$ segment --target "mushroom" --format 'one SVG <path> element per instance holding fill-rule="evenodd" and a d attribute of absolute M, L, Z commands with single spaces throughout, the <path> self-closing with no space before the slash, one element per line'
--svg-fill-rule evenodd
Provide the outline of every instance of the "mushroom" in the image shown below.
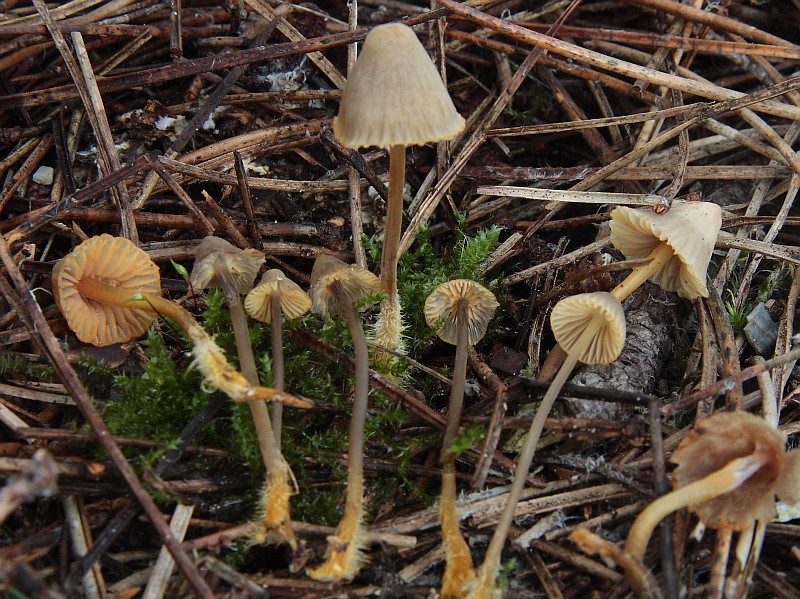
<path fill-rule="evenodd" d="M 466 375 L 468 347 L 475 344 L 484 336 L 489 323 L 499 305 L 493 293 L 475 281 L 463 279 L 457 279 L 442 283 L 426 299 L 424 309 L 426 321 L 443 341 L 456 346 L 451 393 L 448 411 L 448 418 L 440 458 L 442 466 L 442 490 L 440 500 L 440 513 L 446 564 L 441 593 L 442 597 L 463 597 L 463 588 L 475 578 L 470 550 L 459 529 L 456 508 L 455 456 L 450 449 L 460 426 Z"/>
<path fill-rule="evenodd" d="M 264 273 L 260 282 L 247 295 L 244 302 L 245 309 L 250 316 L 271 326 L 273 386 L 279 390 L 284 390 L 284 358 L 281 314 L 290 320 L 300 317 L 311 309 L 311 300 L 307 293 L 291 280 L 279 269 L 270 269 Z M 272 423 L 276 444 L 281 447 L 282 403 L 273 403 L 271 410 Z"/>
<path fill-rule="evenodd" d="M 673 475 L 673 491 L 657 499 L 641 512 L 630 530 L 624 550 L 641 562 L 652 533 L 660 521 L 671 513 L 685 507 L 696 514 L 706 527 L 714 529 L 727 528 L 736 531 L 746 530 L 757 520 L 768 522 L 776 515 L 775 495 L 790 503 L 800 502 L 800 451 L 785 452 L 785 434 L 751 413 L 738 411 L 713 415 L 700 423 L 682 441 L 669 460 L 677 465 Z"/>
<path fill-rule="evenodd" d="M 82 342 L 102 346 L 128 341 L 144 332 L 156 315 L 164 315 L 174 320 L 186 333 L 194 345 L 194 360 L 209 387 L 221 390 L 234 400 L 245 401 L 260 399 L 279 401 L 300 407 L 309 407 L 310 403 L 274 389 L 252 385 L 228 363 L 222 351 L 203 328 L 188 311 L 160 296 L 160 279 L 157 268 L 147 254 L 127 239 L 104 234 L 84 241 L 53 268 L 52 286 L 55 299 L 69 326 Z"/>
<path fill-rule="evenodd" d="M 682 298 L 691 299 L 709 296 L 705 280 L 708 266 L 721 224 L 721 210 L 718 205 L 708 202 L 675 202 L 671 210 L 664 214 L 658 214 L 650 209 L 632 209 L 621 205 L 611 211 L 611 243 L 629 259 L 651 259 L 647 265 L 634 269 L 626 279 L 609 293 L 622 301 L 644 282 L 651 279 L 665 290 L 677 292 Z"/>
<path fill-rule="evenodd" d="M 470 595 L 470 599 L 486 598 L 490 595 L 499 564 L 503 546 L 514 517 L 516 506 L 525 484 L 533 457 L 547 417 L 558 394 L 578 361 L 588 364 L 605 364 L 613 362 L 621 353 L 625 339 L 625 323 L 624 312 L 620 301 L 609 293 L 595 292 L 576 295 L 561 300 L 554 308 L 551 314 L 551 327 L 556 340 L 568 355 L 541 401 L 519 457 L 505 507 L 494 533 L 479 573 L 478 582 Z"/>
<path fill-rule="evenodd" d="M 204 289 L 210 287 L 221 287 L 230 312 L 239 359 L 243 375 L 253 385 L 259 385 L 257 369 L 252 347 L 245 313 L 240 295 L 251 290 L 256 275 L 265 259 L 262 253 L 253 249 L 240 249 L 223 239 L 213 236 L 206 236 L 197 248 L 195 263 L 190 280 L 195 289 Z M 274 433 L 268 410 L 264 401 L 250 401 L 249 405 L 267 475 L 264 491 L 261 498 L 262 516 L 259 520 L 257 539 L 261 542 L 270 532 L 295 549 L 297 544 L 292 527 L 289 505 L 290 499 L 296 492 L 289 466 L 282 455 Z M 283 386 L 275 388 L 283 392 Z"/>
<path fill-rule="evenodd" d="M 356 265 L 348 265 L 336 258 L 328 255 L 320 255 L 316 260 L 312 269 L 310 294 L 312 299 L 312 310 L 327 319 L 337 315 L 342 316 L 347 323 L 353 341 L 355 364 L 354 398 L 349 431 L 347 489 L 344 515 L 333 536 L 328 537 L 329 543 L 325 563 L 314 569 L 308 570 L 308 574 L 316 580 L 327 581 L 351 580 L 358 572 L 365 560 L 363 550 L 366 544 L 363 532 L 363 464 L 364 429 L 368 404 L 369 376 L 368 352 L 365 334 L 353 304 L 366 295 L 377 293 L 380 289 L 380 280 L 369 271 Z"/>
<path fill-rule="evenodd" d="M 397 288 L 397 266 L 402 225 L 406 146 L 453 138 L 464 128 L 465 122 L 455 108 L 435 67 L 411 28 L 397 22 L 374 27 L 367 36 L 360 55 L 348 77 L 338 113 L 333 122 L 333 133 L 342 145 L 351 148 L 374 146 L 389 147 L 389 194 L 381 266 L 381 284 L 388 297 L 381 303 L 381 314 L 375 327 L 375 339 L 380 345 L 402 351 L 403 322 Z"/>

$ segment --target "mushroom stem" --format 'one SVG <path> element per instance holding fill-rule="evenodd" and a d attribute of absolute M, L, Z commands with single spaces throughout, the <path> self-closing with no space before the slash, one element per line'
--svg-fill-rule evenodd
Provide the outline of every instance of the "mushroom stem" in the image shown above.
<path fill-rule="evenodd" d="M 455 456 L 450 452 L 450 447 L 460 427 L 466 376 L 468 351 L 468 302 L 463 299 L 458 300 L 456 320 L 458 324 L 451 393 L 448 408 L 448 416 L 440 458 L 440 462 L 444 464 Z"/>
<path fill-rule="evenodd" d="M 285 382 L 282 325 L 281 296 L 280 286 L 276 286 L 273 295 L 271 305 L 271 331 L 272 353 L 273 387 L 279 391 L 283 391 Z M 275 442 L 279 448 L 281 444 L 281 437 L 283 406 L 279 403 L 274 403 L 271 407 L 272 422 Z"/>
<path fill-rule="evenodd" d="M 622 282 L 609 292 L 621 302 L 631 295 L 634 291 L 658 272 L 674 255 L 674 250 L 665 242 L 661 242 L 650 254 L 648 257 L 650 261 L 645 265 L 634 269 Z"/>
<path fill-rule="evenodd" d="M 517 504 L 524 488 L 535 451 L 543 430 L 546 419 L 555 400 L 570 374 L 578 362 L 580 357 L 592 343 L 595 336 L 603 325 L 603 318 L 593 317 L 586 328 L 578 338 L 552 382 L 541 402 L 530 428 L 522 450 L 519 456 L 512 483 L 504 510 L 496 527 L 481 568 L 476 586 L 470 594 L 468 599 L 488 599 L 491 593 L 499 565 L 502 549 L 514 518 Z"/>
<path fill-rule="evenodd" d="M 333 537 L 328 537 L 329 544 L 327 561 L 317 568 L 309 571 L 309 575 L 316 580 L 327 581 L 350 580 L 355 576 L 364 560 L 362 552 L 365 542 L 363 531 L 363 464 L 364 430 L 368 404 L 369 375 L 368 349 L 365 333 L 352 303 L 348 301 L 341 282 L 337 280 L 329 284 L 334 297 L 346 298 L 338 302 L 340 315 L 344 317 L 353 340 L 355 367 L 354 398 L 349 429 L 347 489 L 344 514 Z"/>
<path fill-rule="evenodd" d="M 682 508 L 707 501 L 736 489 L 768 462 L 769 458 L 766 451 L 756 450 L 753 454 L 732 460 L 727 465 L 703 478 L 686 485 L 658 498 L 640 513 L 630 530 L 625 546 L 625 551 L 639 560 L 643 560 L 647 545 L 657 525 L 668 515 Z"/>

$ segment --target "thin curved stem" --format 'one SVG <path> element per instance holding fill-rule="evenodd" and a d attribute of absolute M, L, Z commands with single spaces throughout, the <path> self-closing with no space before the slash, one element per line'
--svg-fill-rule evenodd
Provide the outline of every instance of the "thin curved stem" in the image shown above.
<path fill-rule="evenodd" d="M 397 294 L 397 268 L 399 249 L 399 243 L 402 230 L 403 200 L 406 149 L 405 145 L 391 145 L 389 152 L 390 168 L 389 175 L 387 217 L 385 223 L 380 277 L 383 289 L 387 292 L 389 299 L 393 301 Z"/>
<path fill-rule="evenodd" d="M 466 376 L 468 352 L 468 306 L 466 301 L 459 300 L 457 308 L 456 320 L 459 325 L 457 329 L 456 350 L 454 361 L 453 376 L 448 411 L 448 416 L 439 463 L 445 464 L 451 456 L 450 447 L 460 427 Z"/>
<path fill-rule="evenodd" d="M 766 463 L 767 457 L 764 452 L 756 452 L 746 457 L 734 459 L 725 466 L 701 479 L 679 488 L 657 499 L 640 513 L 630 530 L 624 549 L 639 560 L 643 559 L 649 540 L 657 525 L 668 515 L 682 508 L 708 501 L 735 489 L 743 483 Z"/>
<path fill-rule="evenodd" d="M 280 391 L 284 390 L 285 379 L 282 325 L 281 294 L 280 285 L 276 285 L 272 295 L 271 306 L 271 331 L 272 353 L 273 387 Z M 281 441 L 283 406 L 280 402 L 272 403 L 271 412 L 273 429 L 276 445 L 280 447 Z"/>
<path fill-rule="evenodd" d="M 609 292 L 616 298 L 621 302 L 628 297 L 639 287 L 656 274 L 675 254 L 673 249 L 665 242 L 661 242 L 649 255 L 650 262 L 644 266 L 635 269 L 618 285 Z"/>

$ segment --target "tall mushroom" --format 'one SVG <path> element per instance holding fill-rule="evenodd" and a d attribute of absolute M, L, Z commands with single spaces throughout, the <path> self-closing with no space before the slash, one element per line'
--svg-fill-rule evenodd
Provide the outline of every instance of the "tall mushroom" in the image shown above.
<path fill-rule="evenodd" d="M 460 426 L 466 375 L 468 348 L 478 342 L 485 334 L 489 323 L 499 305 L 493 293 L 475 281 L 462 279 L 443 282 L 425 299 L 424 314 L 427 322 L 442 340 L 456 346 L 451 393 L 448 411 L 448 418 L 440 458 L 443 470 L 440 503 L 440 512 L 443 541 L 445 548 L 446 564 L 441 593 L 441 597 L 462 597 L 465 586 L 473 580 L 475 576 L 470 551 L 459 529 L 456 502 L 455 456 L 450 449 Z"/>
<path fill-rule="evenodd" d="M 128 239 L 103 234 L 85 240 L 53 268 L 52 286 L 55 299 L 69 326 L 83 342 L 101 346 L 127 341 L 143 333 L 152 321 L 147 314 L 169 316 L 184 330 L 194 345 L 193 353 L 194 361 L 209 387 L 220 390 L 236 401 L 265 400 L 279 401 L 300 407 L 310 407 L 308 402 L 274 389 L 252 385 L 227 362 L 223 352 L 188 311 L 160 296 L 160 279 L 157 268 L 150 260 L 149 256 Z"/>
<path fill-rule="evenodd" d="M 525 484 L 533 457 L 548 414 L 560 390 L 578 361 L 588 364 L 605 364 L 613 362 L 621 353 L 625 339 L 625 323 L 624 312 L 620 301 L 607 292 L 595 292 L 568 297 L 560 301 L 551 312 L 551 327 L 557 342 L 567 353 L 567 357 L 555 377 L 542 400 L 519 456 L 514 478 L 503 513 L 493 535 L 481 568 L 476 586 L 469 595 L 469 599 L 485 599 L 490 596 L 499 565 L 503 545 L 513 520 L 517 504 Z"/>
<path fill-rule="evenodd" d="M 348 77 L 338 113 L 333 122 L 333 132 L 341 144 L 350 148 L 376 146 L 389 148 L 389 194 L 381 266 L 381 284 L 388 297 L 381 303 L 381 314 L 375 328 L 375 341 L 381 345 L 402 351 L 403 322 L 397 288 L 397 266 L 403 214 L 403 191 L 405 175 L 405 152 L 407 146 L 451 139 L 465 127 L 465 121 L 456 110 L 435 67 L 411 28 L 396 22 L 375 27 L 366 37 L 361 53 Z"/>
<path fill-rule="evenodd" d="M 286 277 L 280 269 L 270 269 L 264 273 L 260 282 L 247 295 L 244 303 L 245 309 L 250 316 L 271 326 L 273 388 L 284 390 L 284 358 L 282 328 L 282 315 L 291 320 L 300 317 L 311 309 L 311 298 L 295 283 Z M 273 429 L 276 442 L 279 447 L 281 443 L 282 405 L 276 402 L 272 407 L 271 412 Z"/>
<path fill-rule="evenodd" d="M 319 255 L 312 269 L 310 294 L 312 299 L 312 309 L 326 319 L 339 315 L 345 319 L 353 341 L 355 364 L 354 398 L 349 431 L 347 488 L 344 514 L 334 535 L 328 538 L 329 543 L 326 562 L 314 569 L 308 570 L 308 574 L 315 579 L 325 581 L 351 580 L 358 572 L 365 559 L 363 553 L 365 542 L 363 532 L 363 466 L 364 432 L 368 402 L 369 380 L 369 369 L 367 343 L 361 322 L 354 307 L 354 303 L 366 295 L 377 293 L 380 289 L 380 282 L 377 277 L 367 270 L 356 265 L 348 265 L 336 258 L 328 255 Z"/>
<path fill-rule="evenodd" d="M 251 249 L 242 250 L 223 239 L 213 236 L 206 236 L 197 248 L 194 267 L 191 274 L 190 281 L 195 289 L 221 287 L 230 312 L 239 359 L 243 375 L 253 385 L 259 385 L 258 374 L 245 313 L 240 295 L 251 290 L 255 277 L 265 258 L 261 252 Z M 258 540 L 262 540 L 269 534 L 274 534 L 293 548 L 297 545 L 291 523 L 289 504 L 291 496 L 296 492 L 289 466 L 282 455 L 276 440 L 265 401 L 250 401 L 249 405 L 267 475 L 262 501 L 262 516 L 259 520 Z"/>

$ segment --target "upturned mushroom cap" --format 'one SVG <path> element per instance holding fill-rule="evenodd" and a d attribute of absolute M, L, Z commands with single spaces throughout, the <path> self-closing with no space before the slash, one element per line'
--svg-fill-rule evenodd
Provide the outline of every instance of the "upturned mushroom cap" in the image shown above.
<path fill-rule="evenodd" d="M 729 413 L 718 413 L 704 420 L 683 439 L 670 460 L 677 465 L 673 475 L 673 486 L 677 489 L 721 469 L 733 460 L 759 453 L 767 455 L 766 464 L 734 490 L 702 503 L 689 507 L 707 527 L 742 530 L 752 525 L 754 519 L 768 522 L 776 515 L 775 495 L 792 504 L 800 500 L 800 452 L 785 452 L 785 435 L 758 416 L 745 412 L 738 411 Z"/>
<path fill-rule="evenodd" d="M 280 269 L 270 269 L 264 273 L 260 282 L 247 295 L 244 302 L 245 309 L 250 316 L 262 322 L 269 324 L 271 320 L 271 308 L 274 295 L 276 290 L 280 289 L 281 310 L 285 317 L 290 320 L 301 316 L 310 310 L 312 302 L 308 294 L 294 282 L 286 277 Z"/>
<path fill-rule="evenodd" d="M 708 296 L 706 273 L 721 224 L 721 207 L 709 202 L 676 202 L 667 214 L 657 214 L 651 208 L 636 209 L 620 206 L 611 211 L 611 240 L 614 246 L 624 254 L 627 259 L 645 259 L 661 242 L 665 242 L 674 250 L 674 257 L 651 279 L 665 290 L 677 292 L 682 298 L 691 299 Z"/>
<path fill-rule="evenodd" d="M 402 24 L 392 23 L 374 27 L 366 37 L 361 53 L 348 77 L 338 113 L 333 122 L 333 130 L 337 139 L 346 147 L 357 148 L 366 146 L 419 145 L 434 141 L 451 139 L 465 127 L 465 121 L 456 110 L 439 74 L 412 29 Z"/>
<path fill-rule="evenodd" d="M 620 302 L 610 294 L 605 292 L 594 292 L 567 297 L 558 302 L 551 312 L 551 327 L 556 340 L 567 353 L 571 354 L 574 346 L 593 321 L 600 320 L 600 324 L 587 348 L 578 359 L 585 364 L 607 364 L 613 362 L 620 354 L 625 343 L 626 329 L 624 311 Z"/>
<path fill-rule="evenodd" d="M 312 303 L 312 310 L 325 318 L 329 318 L 342 313 L 343 306 L 346 302 L 351 305 L 365 295 L 378 293 L 381 288 L 379 278 L 369 271 L 357 265 L 348 265 L 339 259 L 332 256 L 323 254 L 317 257 L 312 270 L 310 292 Z"/>
<path fill-rule="evenodd" d="M 197 289 L 203 289 L 220 286 L 214 271 L 214 260 L 223 260 L 231 272 L 236 287 L 240 294 L 246 293 L 252 289 L 254 280 L 265 259 L 263 253 L 253 249 L 241 250 L 226 240 L 213 236 L 206 236 L 197 247 L 194 266 L 190 278 L 191 285 Z"/>
<path fill-rule="evenodd" d="M 458 322 L 459 302 L 466 302 L 467 308 L 468 344 L 474 346 L 485 334 L 489 323 L 499 305 L 493 293 L 475 281 L 464 279 L 455 279 L 441 284 L 425 299 L 424 314 L 428 325 L 436 330 L 437 335 L 445 342 L 455 345 L 457 341 Z"/>
<path fill-rule="evenodd" d="M 140 336 L 145 332 L 156 317 L 154 313 L 141 310 L 103 304 L 83 297 L 77 286 L 83 278 L 90 278 L 114 288 L 129 290 L 132 296 L 138 293 L 160 295 L 161 289 L 159 270 L 146 253 L 126 238 L 103 234 L 85 240 L 55 265 L 52 275 L 52 287 L 55 299 L 70 328 L 82 342 L 102 347 L 118 343 L 123 343 Z"/>

